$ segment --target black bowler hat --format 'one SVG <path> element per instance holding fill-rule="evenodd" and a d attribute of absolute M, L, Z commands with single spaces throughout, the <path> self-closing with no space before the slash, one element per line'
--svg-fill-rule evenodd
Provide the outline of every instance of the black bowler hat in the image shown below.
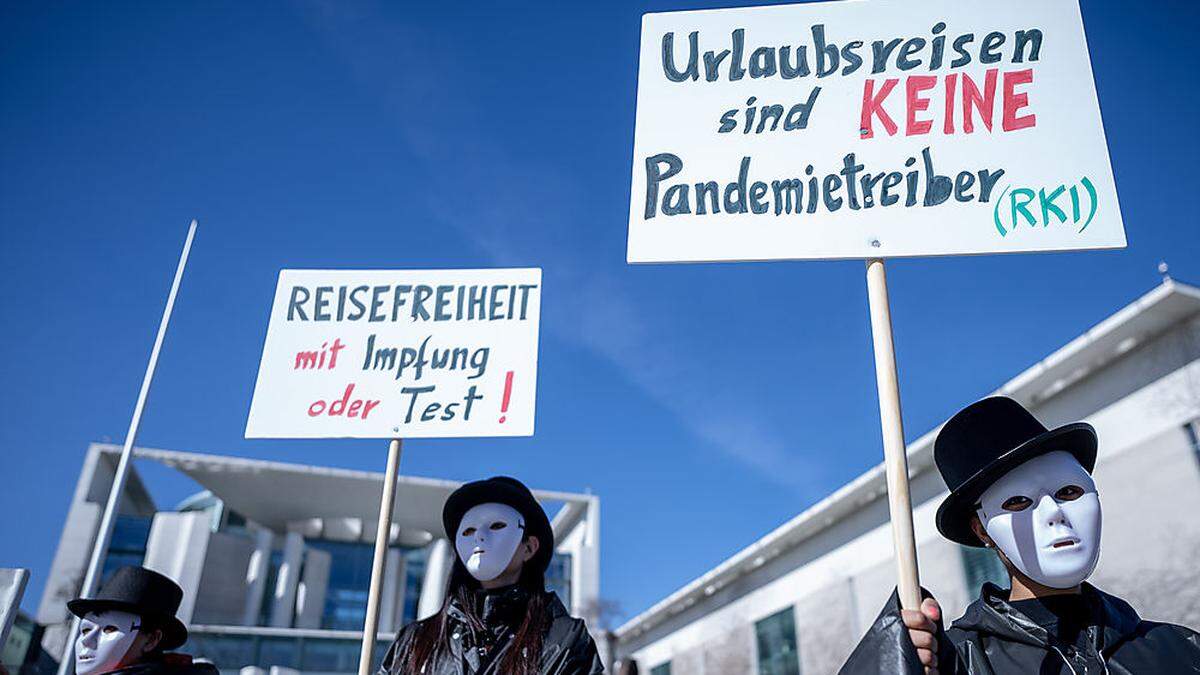
<path fill-rule="evenodd" d="M 946 538 L 964 545 L 979 547 L 983 545 L 970 527 L 971 517 L 977 511 L 979 497 L 999 478 L 1015 467 L 1035 457 L 1056 451 L 1066 451 L 1073 455 L 1090 475 L 1094 467 L 1097 451 L 1097 437 L 1092 425 L 1080 422 L 1049 430 L 1018 402 L 1008 397 L 996 396 L 973 403 L 956 414 L 942 427 L 935 440 L 934 457 L 939 470 L 951 493 L 939 506 L 936 517 L 937 528 Z"/>
<path fill-rule="evenodd" d="M 181 646 L 186 642 L 188 633 L 184 624 L 175 617 L 182 599 L 182 589 L 168 577 L 143 567 L 126 566 L 117 569 L 94 597 L 87 599 L 78 598 L 68 601 L 67 608 L 75 615 L 81 618 L 90 612 L 121 611 L 138 615 L 163 631 L 162 650 L 170 650 Z"/>
<path fill-rule="evenodd" d="M 555 544 L 553 531 L 546 513 L 526 486 L 515 478 L 499 476 L 465 484 L 453 492 L 448 498 L 443 510 L 443 523 L 446 535 L 453 543 L 456 539 L 458 525 L 467 511 L 480 504 L 497 503 L 509 506 L 521 514 L 525 522 L 525 535 L 539 538 L 539 550 L 529 562 L 543 574 L 549 565 Z"/>

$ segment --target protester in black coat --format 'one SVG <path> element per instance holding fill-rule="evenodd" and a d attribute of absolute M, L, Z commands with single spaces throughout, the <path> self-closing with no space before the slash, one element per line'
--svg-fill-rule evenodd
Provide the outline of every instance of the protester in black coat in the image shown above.
<path fill-rule="evenodd" d="M 548 518 L 527 488 L 513 478 L 498 477 L 465 485 L 450 496 L 443 510 L 443 525 L 456 550 L 447 596 L 438 614 L 405 627 L 387 652 L 378 675 L 597 675 L 604 672 L 595 645 L 582 620 L 571 617 L 555 593 L 546 591 L 544 576 L 555 542 Z"/>
<path fill-rule="evenodd" d="M 1050 630 L 1017 608 L 1022 602 L 1007 602 L 1008 591 L 986 583 L 980 598 L 973 602 L 949 630 L 942 631 L 940 620 L 932 624 L 933 644 L 937 645 L 932 667 L 924 666 L 900 612 L 898 596 L 894 595 L 839 673 L 846 675 L 902 674 L 907 675 L 1014 675 L 1020 673 L 1079 675 L 1140 675 L 1150 673 L 1200 673 L 1200 634 L 1183 626 L 1142 620 L 1129 604 L 1084 583 L 1080 595 L 1062 596 L 1081 605 L 1080 611 L 1058 612 L 1082 618 L 1075 638 L 1064 640 L 1063 630 Z M 1051 602 L 1048 613 L 1057 610 Z"/>
<path fill-rule="evenodd" d="M 1062 611 L 1043 599 L 1047 612 L 1082 618 L 1082 624 L 1071 628 L 1060 625 L 1047 631 L 1039 615 L 1027 609 L 1023 613 L 1015 608 L 1021 603 L 1005 601 L 1008 592 L 988 583 L 983 589 L 981 598 L 973 603 L 946 634 L 961 657 L 963 673 L 991 673 L 993 664 L 1003 664 L 1009 672 L 1054 672 L 1127 674 L 1136 673 L 1171 673 L 1200 672 L 1200 634 L 1181 626 L 1142 620 L 1128 603 L 1084 583 L 1080 595 L 1059 596 L 1067 606 Z M 1071 630 L 1080 630 L 1082 639 L 1071 640 L 1065 636 Z M 1019 664 L 1015 671 L 1008 664 Z M 1069 605 L 1078 602 L 1077 610 Z"/>
<path fill-rule="evenodd" d="M 523 622 L 532 593 L 519 586 L 513 586 L 497 592 L 472 591 L 464 596 L 479 603 L 474 620 L 459 596 L 452 596 L 443 611 L 449 636 L 444 649 L 423 672 L 427 675 L 508 674 L 500 666 L 513 648 L 516 628 Z M 550 621 L 542 641 L 541 655 L 535 672 L 544 675 L 587 675 L 603 672 L 595 646 L 582 620 L 570 617 L 566 609 L 553 592 L 542 592 L 540 605 Z M 402 631 L 385 656 L 381 672 L 393 675 L 406 674 L 403 656 L 412 652 L 413 644 L 423 629 L 436 629 L 440 616 L 436 615 L 424 621 L 411 624 Z"/>
<path fill-rule="evenodd" d="M 182 590 L 175 582 L 163 575 L 143 567 L 127 566 L 116 570 L 94 598 L 77 598 L 67 602 L 68 610 L 80 618 L 80 632 L 74 647 L 75 671 L 81 675 L 217 675 L 218 669 L 210 663 L 194 662 L 189 655 L 168 652 L 183 645 L 187 640 L 187 627 L 175 616 L 182 599 Z"/>
<path fill-rule="evenodd" d="M 920 610 L 900 610 L 897 594 L 893 596 L 841 670 L 842 675 L 904 674 L 909 675 L 1053 675 L 1124 675 L 1148 673 L 1200 673 L 1200 634 L 1186 627 L 1142 620 L 1129 604 L 1086 583 L 1099 557 L 1101 514 L 1099 496 L 1090 475 L 1095 463 L 1097 444 L 1094 429 L 1080 422 L 1049 431 L 1013 399 L 994 397 L 975 403 L 954 416 L 939 433 L 934 450 L 936 463 L 951 492 L 937 510 L 938 531 L 957 544 L 992 548 L 1010 573 L 1010 590 L 989 584 L 948 631 L 942 629 L 940 608 L 932 597 L 925 597 Z"/>

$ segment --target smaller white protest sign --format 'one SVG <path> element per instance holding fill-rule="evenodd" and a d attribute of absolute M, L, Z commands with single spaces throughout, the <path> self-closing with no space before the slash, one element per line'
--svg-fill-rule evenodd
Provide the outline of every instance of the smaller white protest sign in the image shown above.
<path fill-rule="evenodd" d="M 541 269 L 461 270 L 282 270 L 278 283 L 245 434 L 246 438 L 393 438 L 533 435 L 541 290 Z"/>

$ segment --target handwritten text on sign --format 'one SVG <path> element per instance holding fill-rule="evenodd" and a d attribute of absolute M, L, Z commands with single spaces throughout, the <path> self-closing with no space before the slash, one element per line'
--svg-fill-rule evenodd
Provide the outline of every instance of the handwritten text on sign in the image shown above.
<path fill-rule="evenodd" d="M 533 434 L 541 275 L 540 269 L 489 269 L 475 270 L 357 271 L 283 270 L 280 275 L 246 431 L 247 438 L 524 436 Z"/>
<path fill-rule="evenodd" d="M 1125 241 L 1077 0 L 868 0 L 650 14 L 643 17 L 628 248 L 630 262 L 913 256 L 1122 247 Z"/>

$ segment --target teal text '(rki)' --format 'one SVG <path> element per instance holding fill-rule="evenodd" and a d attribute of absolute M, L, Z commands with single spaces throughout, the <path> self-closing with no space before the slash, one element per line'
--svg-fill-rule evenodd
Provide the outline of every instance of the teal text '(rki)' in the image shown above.
<path fill-rule="evenodd" d="M 1085 176 L 1080 179 L 1079 184 L 1061 184 L 1048 192 L 1046 188 L 1005 188 L 993 209 L 994 224 L 1001 236 L 1006 236 L 1024 223 L 1031 227 L 1048 227 L 1052 224 L 1062 224 L 1081 225 L 1078 231 L 1083 232 L 1093 220 L 1098 207 L 1096 190 L 1091 180 Z M 1085 190 L 1089 206 L 1085 217 L 1079 186 Z"/>

